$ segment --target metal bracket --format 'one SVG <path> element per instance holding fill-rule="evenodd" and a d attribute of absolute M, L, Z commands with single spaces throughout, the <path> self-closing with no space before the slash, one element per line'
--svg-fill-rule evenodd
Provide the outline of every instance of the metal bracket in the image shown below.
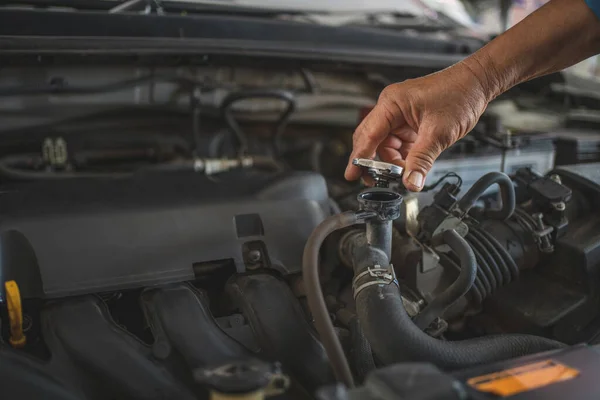
<path fill-rule="evenodd" d="M 542 253 L 552 253 L 554 250 L 554 246 L 549 235 L 553 232 L 554 228 L 551 226 L 545 226 L 542 213 L 537 213 L 531 216 L 534 218 L 537 230 L 532 232 L 534 239 L 538 243 L 538 247 Z"/>
<path fill-rule="evenodd" d="M 427 246 L 421 243 L 422 252 L 421 265 L 421 272 L 424 273 L 433 270 L 437 267 L 439 263 L 440 257 L 434 250 Z"/>
<path fill-rule="evenodd" d="M 540 230 L 534 231 L 531 232 L 534 237 L 534 238 L 539 239 L 546 236 L 551 234 L 554 230 L 554 229 L 551 225 Z"/>

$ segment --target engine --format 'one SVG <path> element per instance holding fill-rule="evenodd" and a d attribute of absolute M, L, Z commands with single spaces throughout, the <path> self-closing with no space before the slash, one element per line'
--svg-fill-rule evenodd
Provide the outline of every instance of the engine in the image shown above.
<path fill-rule="evenodd" d="M 374 187 L 343 179 L 357 123 L 372 110 L 385 86 L 445 69 L 488 42 L 425 9 L 416 14 L 381 10 L 353 12 L 285 7 L 247 7 L 239 2 L 60 0 L 19 0 L 0 5 L 1 32 L 0 123 L 0 399 L 101 400 L 351 399 L 488 400 L 511 396 L 575 400 L 574 384 L 586 399 L 600 397 L 594 374 L 599 367 L 599 308 L 600 165 L 559 166 L 600 159 L 586 144 L 598 139 L 573 129 L 594 128 L 595 103 L 582 88 L 594 85 L 568 71 L 523 84 L 495 99 L 469 135 L 444 151 L 436 162 L 421 193 L 408 193 L 402 184 L 402 168 L 375 160 L 356 159 Z"/>
<path fill-rule="evenodd" d="M 8 185 L 0 198 L 1 220 L 2 332 L 1 375 L 12 392 L 35 396 L 41 389 L 55 398 L 203 398 L 210 393 L 223 395 L 256 393 L 303 398 L 317 393 L 330 398 L 353 397 L 351 392 L 330 391 L 334 382 L 340 381 L 350 388 L 376 373 L 390 373 L 385 365 L 409 366 L 416 362 L 434 366 L 438 379 L 449 378 L 438 371 L 456 371 L 597 340 L 598 287 L 596 283 L 598 219 L 594 206 L 600 195 L 596 164 L 562 167 L 545 176 L 523 168 L 511 178 L 501 173 L 488 173 L 461 195 L 461 178 L 451 173 L 419 195 L 405 193 L 400 185 L 401 169 L 363 159 L 360 165 L 375 179 L 376 187 L 362 190 L 356 198 L 357 210 L 341 211 L 330 199 L 324 178 L 312 173 L 279 173 L 243 169 L 220 174 L 217 179 L 191 171 L 149 171 L 124 178 L 42 180 Z"/>
<path fill-rule="evenodd" d="M 394 233 L 391 221 L 399 217 L 402 195 L 388 188 L 390 168 L 383 165 L 364 164 L 370 174 L 384 180 L 385 189 L 368 189 L 359 196 L 360 212 L 337 217 L 339 226 L 365 222 L 366 228 L 348 232 L 340 245 L 354 271 L 352 289 L 357 315 L 370 354 L 355 360 L 354 371 L 391 365 L 370 374 L 362 388 L 347 392 L 341 387 L 323 391 L 323 399 L 396 398 L 484 399 L 517 395 L 521 398 L 564 398 L 568 393 L 577 398 L 595 397 L 598 391 L 593 382 L 583 378 L 589 367 L 600 362 L 595 349 L 581 344 L 596 345 L 598 332 L 596 272 L 598 265 L 596 250 L 597 215 L 593 205 L 598 195 L 597 165 L 558 168 L 544 177 L 528 169 L 518 170 L 512 179 L 501 173 L 487 173 L 460 197 L 460 177 L 452 175 L 427 203 L 419 207 L 417 197 L 410 196 L 405 204 L 404 218 L 399 219 Z M 332 345 L 327 352 L 340 362 L 336 367 L 337 377 L 352 388 L 354 376 L 349 368 L 344 375 L 343 357 Z M 552 385 L 581 375 L 581 380 L 570 385 Z M 318 312 L 323 307 L 315 302 L 311 307 Z M 321 337 L 326 336 L 328 329 L 323 323 Z"/>
<path fill-rule="evenodd" d="M 463 195 L 459 197 L 457 183 L 446 183 L 435 195 L 432 203 L 421 209 L 413 225 L 418 228 L 399 243 L 396 263 L 402 266 L 402 279 L 412 293 L 418 293 L 416 301 L 428 305 L 414 320 L 422 329 L 442 328 L 445 336 L 457 336 L 515 332 L 529 333 L 555 339 L 570 344 L 593 341 L 597 333 L 594 327 L 596 300 L 593 278 L 596 262 L 593 243 L 594 219 L 594 166 L 560 167 L 547 176 L 541 176 L 527 169 L 518 170 L 512 180 L 500 173 L 488 173 Z M 459 252 L 445 251 L 440 235 L 449 228 L 459 233 L 473 253 L 476 266 L 473 276 L 465 277 Z M 497 184 L 499 192 L 485 197 L 485 192 Z"/>

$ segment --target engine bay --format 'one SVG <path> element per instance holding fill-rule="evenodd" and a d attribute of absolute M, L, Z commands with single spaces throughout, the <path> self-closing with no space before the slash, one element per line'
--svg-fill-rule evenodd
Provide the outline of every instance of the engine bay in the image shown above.
<path fill-rule="evenodd" d="M 330 196 L 324 176 L 311 172 L 278 172 L 241 168 L 210 177 L 193 170 L 144 171 L 127 177 L 80 177 L 7 182 L 2 197 L 2 307 L 3 360 L 12 367 L 4 372 L 43 381 L 43 390 L 62 398 L 196 398 L 211 390 L 247 390 L 258 382 L 299 399 L 326 390 L 340 378 L 326 335 L 332 334 L 347 358 L 347 388 L 364 381 L 369 374 L 387 365 L 432 365 L 451 372 L 582 343 L 595 344 L 599 334 L 595 278 L 598 220 L 594 205 L 600 195 L 596 164 L 557 168 L 544 176 L 523 168 L 511 178 L 499 171 L 486 174 L 463 194 L 459 175 L 449 175 L 423 194 L 407 193 L 398 184 L 399 171 L 383 171 L 370 165 L 366 167 L 377 180 L 377 187 L 360 189 L 355 195 L 357 210 L 343 209 Z M 333 231 L 320 234 L 321 245 L 313 238 L 330 220 L 351 218 L 351 222 L 335 222 Z M 15 322 L 15 294 L 9 283 L 17 283 L 21 326 Z M 317 281 L 306 271 L 312 259 Z M 15 336 L 20 329 L 26 341 L 19 344 Z M 323 309 L 312 303 L 320 292 Z M 331 325 L 331 332 L 323 331 L 323 318 Z M 24 385 L 26 381 L 11 380 L 11 385 Z M 282 388 L 268 386 L 274 381 Z"/>
<path fill-rule="evenodd" d="M 0 10 L 0 21 L 27 20 L 11 40 L 0 22 L 0 41 L 7 44 L 0 80 L 0 381 L 3 399 L 264 399 L 430 399 L 564 398 L 575 385 L 595 399 L 600 393 L 590 374 L 600 363 L 596 348 L 600 333 L 600 212 L 600 163 L 573 164 L 570 149 L 557 149 L 555 130 L 564 125 L 574 99 L 547 93 L 556 76 L 524 86 L 493 102 L 472 133 L 442 154 L 420 193 L 409 193 L 401 183 L 402 168 L 374 160 L 354 159 L 375 185 L 345 181 L 342 176 L 352 149 L 352 133 L 386 85 L 439 70 L 482 44 L 477 39 L 442 33 L 369 32 L 374 48 L 352 52 L 349 39 L 333 30 L 315 29 L 315 41 L 330 38 L 337 51 L 323 47 L 291 54 L 291 49 L 246 47 L 234 54 L 203 42 L 197 22 L 221 18 L 215 30 L 226 37 L 247 24 L 280 30 L 290 44 L 315 27 L 281 19 L 260 22 L 258 17 L 199 16 L 193 25 L 183 13 L 167 16 L 168 46 L 150 49 L 146 37 L 162 19 L 150 12 L 141 36 L 125 36 L 140 16 L 118 14 L 100 37 L 90 35 L 105 21 L 85 11 L 77 24 L 67 24 L 71 12 L 55 11 L 51 34 L 42 34 L 39 22 L 46 11 Z M 400 54 L 375 55 L 397 45 L 398 35 L 412 40 Z M 32 44 L 47 46 L 55 37 L 57 46 L 43 52 Z M 533 370 L 560 378 L 529 378 Z M 124 37 L 131 40 L 129 49 L 114 44 Z M 515 384 L 515 375 L 533 383 Z"/>

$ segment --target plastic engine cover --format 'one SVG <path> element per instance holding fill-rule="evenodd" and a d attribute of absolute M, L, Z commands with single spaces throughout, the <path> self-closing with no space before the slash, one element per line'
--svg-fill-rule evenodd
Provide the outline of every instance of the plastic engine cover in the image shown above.
<path fill-rule="evenodd" d="M 41 280 L 42 290 L 25 291 L 22 296 L 52 298 L 185 281 L 194 279 L 194 264 L 232 260 L 238 273 L 244 271 L 243 248 L 249 243 L 258 243 L 268 259 L 269 266 L 286 274 L 300 271 L 303 248 L 308 236 L 329 212 L 327 187 L 323 178 L 315 174 L 296 174 L 280 177 L 255 172 L 238 171 L 210 179 L 199 174 L 178 172 L 145 174 L 129 179 L 77 179 L 30 182 L 4 188 L 0 198 L 0 274 L 5 280 L 18 278 L 20 282 Z M 23 258 L 23 251 L 35 253 Z M 16 232 L 21 239 L 14 240 Z M 23 259 L 29 260 L 23 267 Z"/>

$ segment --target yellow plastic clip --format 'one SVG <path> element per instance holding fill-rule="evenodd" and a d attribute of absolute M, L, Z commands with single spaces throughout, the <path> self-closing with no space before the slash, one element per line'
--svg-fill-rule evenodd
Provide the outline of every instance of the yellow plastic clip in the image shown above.
<path fill-rule="evenodd" d="M 23 332 L 23 316 L 20 292 L 17 283 L 13 280 L 5 282 L 6 301 L 10 325 L 10 330 L 11 334 L 9 342 L 14 348 L 21 348 L 25 346 L 26 342 L 26 338 Z"/>

